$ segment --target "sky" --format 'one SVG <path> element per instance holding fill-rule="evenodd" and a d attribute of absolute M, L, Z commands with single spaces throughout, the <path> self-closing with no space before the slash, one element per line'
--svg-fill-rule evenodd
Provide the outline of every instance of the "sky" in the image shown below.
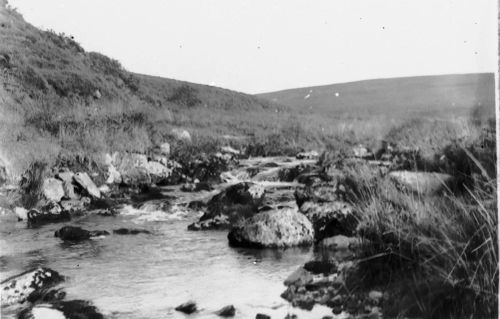
<path fill-rule="evenodd" d="M 35 26 L 72 35 L 88 51 L 100 52 L 118 60 L 130 71 L 217 86 L 248 93 L 260 93 L 292 88 L 346 82 L 366 79 L 439 74 L 489 72 L 497 72 L 497 3 L 491 0 L 308 0 L 142 0 L 9 0 L 10 4 Z"/>

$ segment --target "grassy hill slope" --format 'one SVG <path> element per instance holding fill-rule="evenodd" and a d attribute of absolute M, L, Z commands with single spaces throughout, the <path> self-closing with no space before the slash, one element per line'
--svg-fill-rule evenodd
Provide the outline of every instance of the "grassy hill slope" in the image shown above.
<path fill-rule="evenodd" d="M 195 153 L 200 153 L 199 148 L 225 143 L 250 145 L 250 153 L 271 155 L 285 152 L 292 153 L 299 149 L 318 149 L 333 145 L 350 145 L 361 142 L 371 146 L 391 135 L 404 140 L 405 136 L 393 132 L 409 132 L 408 119 L 441 117 L 447 121 L 443 132 L 434 136 L 448 135 L 448 140 L 462 134 L 470 134 L 469 119 L 471 114 L 477 117 L 487 117 L 494 113 L 494 82 L 491 74 L 424 77 L 364 81 L 311 88 L 295 89 L 253 96 L 220 88 L 134 73 L 125 70 L 118 61 L 95 52 L 87 52 L 71 37 L 48 30 L 41 30 L 28 23 L 4 1 L 0 0 L 0 166 L 6 166 L 12 177 L 18 176 L 32 161 L 41 160 L 52 164 L 77 159 L 81 162 L 93 161 L 105 152 L 118 151 L 142 152 L 164 141 L 172 141 L 172 128 L 187 129 L 193 137 Z M 427 133 L 428 129 L 436 126 L 433 120 L 426 122 L 410 123 L 416 132 Z"/>
<path fill-rule="evenodd" d="M 4 1 L 0 2 L 0 159 L 15 174 L 24 169 L 28 163 L 36 159 L 52 161 L 60 157 L 88 156 L 114 150 L 143 151 L 153 145 L 169 139 L 173 128 L 180 127 L 191 132 L 193 137 L 214 138 L 224 135 L 251 135 L 259 130 L 264 131 L 273 130 L 277 123 L 264 114 L 274 114 L 280 107 L 274 103 L 254 96 L 214 87 L 132 73 L 124 69 L 119 62 L 96 52 L 87 52 L 71 37 L 51 31 L 40 30 L 28 23 Z"/>
<path fill-rule="evenodd" d="M 423 116 L 434 117 L 445 117 L 468 115 L 473 107 L 482 107 L 488 115 L 494 115 L 495 95 L 494 74 L 462 74 L 460 75 L 441 75 L 369 80 L 338 84 L 300 88 L 260 94 L 259 96 L 290 107 L 300 112 L 304 112 L 345 113 L 375 116 L 380 115 L 389 115 L 393 117 Z"/>

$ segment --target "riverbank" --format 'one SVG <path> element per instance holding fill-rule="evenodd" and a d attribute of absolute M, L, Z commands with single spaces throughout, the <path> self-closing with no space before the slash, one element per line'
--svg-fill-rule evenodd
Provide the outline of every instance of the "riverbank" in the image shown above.
<path fill-rule="evenodd" d="M 79 212 L 68 211 L 60 221 L 56 218 L 26 226 L 26 221 L 16 222 L 13 211 L 4 216 L 8 220 L 2 232 L 5 246 L 3 277 L 36 266 L 52 266 L 64 276 L 69 276 L 69 282 L 60 286 L 67 294 L 64 300 L 82 298 L 96 305 L 107 316 L 140 316 L 134 309 L 129 313 L 109 308 L 87 284 L 102 281 L 104 285 L 102 298 L 107 301 L 121 289 L 138 287 L 142 300 L 160 312 L 176 316 L 175 307 L 193 298 L 199 310 L 194 316 L 215 317 L 214 311 L 228 304 L 234 305 L 237 313 L 248 318 L 262 312 L 283 318 L 287 314 L 300 314 L 300 319 L 318 316 L 364 317 L 396 316 L 403 313 L 428 317 L 469 313 L 493 314 L 496 308 L 484 307 L 494 302 L 485 291 L 493 291 L 498 283 L 493 264 L 496 259 L 496 194 L 492 167 L 487 165 L 494 148 L 490 131 L 485 130 L 479 141 L 447 149 L 447 153 L 436 154 L 433 161 L 423 158 L 420 150 L 385 143 L 378 151 L 359 146 L 349 150 L 299 154 L 295 157 L 244 158 L 240 150 L 226 147 L 200 161 L 175 165 L 168 154 L 150 156 L 127 154 L 114 156 L 93 187 L 84 188 L 73 175 L 70 183 L 76 193 L 89 198 L 87 206 Z M 414 293 L 438 282 L 442 287 L 425 299 L 433 308 L 418 307 L 422 300 Z M 82 229 L 70 237 L 53 234 L 66 225 Z M 115 267 L 111 279 L 96 281 L 96 272 Z M 213 302 L 207 301 L 215 289 L 222 295 Z M 236 301 L 224 300 L 228 288 Z M 468 299 L 466 291 L 473 291 L 476 299 L 472 302 Z M 20 307 L 37 308 L 40 300 Z M 56 193 L 42 191 L 40 201 L 47 202 L 44 196 Z M 149 273 L 147 281 L 138 270 L 143 268 Z M 447 300 L 464 306 L 451 309 Z M 169 276 L 157 278 L 166 266 Z M 137 302 L 131 295 L 120 302 Z M 63 188 L 61 211 L 68 187 Z M 14 309 L 3 312 L 14 315 L 20 308 Z M 241 277 L 241 286 L 231 285 Z M 98 197 L 88 189 L 100 190 Z M 256 307 L 260 301 L 275 300 Z M 469 276 L 471 270 L 483 276 Z M 104 186 L 108 186 L 109 192 L 100 192 Z M 30 244 L 35 238 L 40 247 Z M 444 249 L 458 254 L 443 254 Z M 58 177 L 40 174 L 46 179 Z M 117 232 L 120 227 L 131 230 Z M 46 204 L 37 207 L 42 212 Z M 168 169 L 147 170 L 152 167 Z"/>

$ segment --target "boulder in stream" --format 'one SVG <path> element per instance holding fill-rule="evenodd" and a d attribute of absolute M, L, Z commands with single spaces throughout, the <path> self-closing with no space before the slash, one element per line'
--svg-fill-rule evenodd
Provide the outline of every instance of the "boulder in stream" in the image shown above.
<path fill-rule="evenodd" d="M 146 234 L 151 234 L 151 232 L 147 230 L 141 229 L 132 229 L 124 228 L 114 229 L 113 232 L 114 234 L 123 235 L 129 235 Z"/>
<path fill-rule="evenodd" d="M 59 204 L 53 201 L 49 201 L 43 206 L 39 209 L 31 209 L 27 214 L 27 220 L 29 225 L 33 225 L 49 223 L 60 222 L 70 220 L 70 215 L 67 211 L 63 211 Z"/>
<path fill-rule="evenodd" d="M 65 241 L 80 241 L 89 239 L 92 237 L 97 237 L 111 234 L 109 232 L 100 230 L 94 231 L 90 231 L 80 228 L 82 227 L 69 226 L 65 226 L 55 232 L 54 236 L 59 238 Z"/>
<path fill-rule="evenodd" d="M 202 216 L 198 222 L 191 225 L 187 228 L 192 230 L 207 229 L 219 229 L 227 227 L 254 215 L 258 213 L 258 209 L 264 198 L 265 191 L 263 187 L 254 183 L 243 182 L 238 184 L 232 185 L 222 191 L 211 199 L 207 205 L 207 210 Z"/>
<path fill-rule="evenodd" d="M 51 303 L 38 304 L 30 308 L 24 310 L 19 313 L 18 319 L 91 319 L 104 319 L 104 316 L 99 312 L 97 308 L 87 301 L 81 300 L 71 300 L 69 301 L 58 301 Z"/>
<path fill-rule="evenodd" d="M 47 268 L 41 267 L 36 269 L 30 270 L 15 276 L 8 278 L 1 282 L 0 286 L 1 292 L 1 302 L 2 306 L 24 303 L 26 301 L 33 302 L 39 300 L 51 288 L 63 281 L 64 279 L 58 272 Z"/>
<path fill-rule="evenodd" d="M 264 248 L 276 248 L 298 246 L 307 246 L 312 244 L 314 240 L 314 231 L 311 222 L 302 214 L 298 213 L 296 209 L 281 209 L 261 212 L 246 220 L 240 225 L 233 228 L 228 234 L 228 238 L 230 246 Z"/>

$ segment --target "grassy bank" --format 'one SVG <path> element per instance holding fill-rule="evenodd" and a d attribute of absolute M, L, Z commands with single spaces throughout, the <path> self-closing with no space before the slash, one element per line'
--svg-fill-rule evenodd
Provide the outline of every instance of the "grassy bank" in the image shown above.
<path fill-rule="evenodd" d="M 344 167 L 350 184 L 355 186 L 351 199 L 359 213 L 360 223 L 358 233 L 364 241 L 360 254 L 360 269 L 355 275 L 361 291 L 379 289 L 388 292 L 389 297 L 384 304 L 384 315 L 388 317 L 459 318 L 496 318 L 498 314 L 498 239 L 496 145 L 495 121 L 479 123 L 472 120 L 458 125 L 430 123 L 426 121 L 412 121 L 392 130 L 386 139 L 391 140 L 399 147 L 410 146 L 420 150 L 413 160 L 413 169 L 449 173 L 461 182 L 459 187 L 436 196 L 424 196 L 400 189 L 390 180 L 381 177 L 377 171 L 362 164 Z M 332 150 L 322 158 L 324 167 L 333 163 L 340 154 Z"/>

